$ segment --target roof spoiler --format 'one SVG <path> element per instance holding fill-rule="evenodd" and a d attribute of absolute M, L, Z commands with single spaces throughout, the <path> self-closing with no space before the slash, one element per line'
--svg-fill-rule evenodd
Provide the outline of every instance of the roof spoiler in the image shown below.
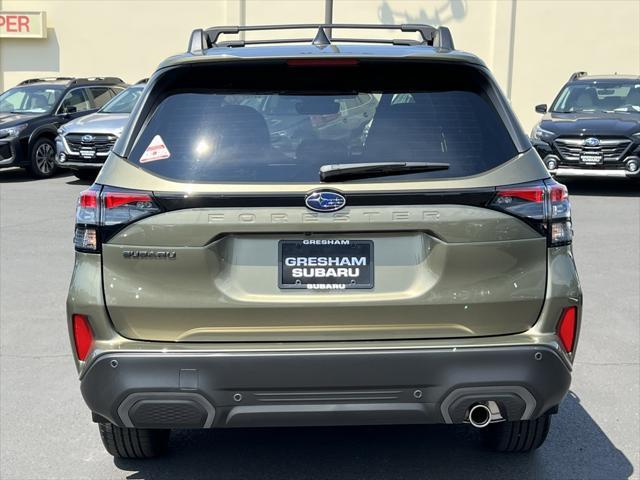
<path fill-rule="evenodd" d="M 329 46 L 332 42 L 359 43 L 374 43 L 398 45 L 426 45 L 445 50 L 454 50 L 453 38 L 449 29 L 443 26 L 435 27 L 424 24 L 403 24 L 399 25 L 391 24 L 285 24 L 281 25 L 233 26 L 218 26 L 205 29 L 197 29 L 193 31 L 189 39 L 188 52 L 192 54 L 202 54 L 205 50 L 215 47 L 243 47 L 247 45 L 294 43 L 310 43 L 319 47 Z M 221 35 L 232 35 L 252 31 L 298 30 L 299 29 L 317 29 L 316 35 L 312 38 L 282 38 L 267 40 L 238 40 L 223 42 L 218 41 Z M 420 33 L 421 40 L 414 40 L 408 39 L 394 40 L 375 38 L 332 38 L 331 34 L 337 29 L 386 30 Z"/>

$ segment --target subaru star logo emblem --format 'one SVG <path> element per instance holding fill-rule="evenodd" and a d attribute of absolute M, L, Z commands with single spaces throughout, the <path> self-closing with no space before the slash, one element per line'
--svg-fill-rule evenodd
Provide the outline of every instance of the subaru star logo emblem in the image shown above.
<path fill-rule="evenodd" d="M 85 135 L 81 137 L 81 141 L 84 143 L 88 143 L 93 141 L 94 139 L 95 138 L 91 135 Z"/>
<path fill-rule="evenodd" d="M 584 145 L 590 147 L 595 147 L 600 145 L 600 143 L 599 139 L 594 137 L 591 137 L 584 140 Z"/>
<path fill-rule="evenodd" d="M 318 191 L 310 194 L 305 198 L 305 203 L 308 208 L 314 211 L 321 212 L 331 212 L 339 210 L 346 205 L 346 200 L 344 196 L 338 193 L 330 191 Z"/>

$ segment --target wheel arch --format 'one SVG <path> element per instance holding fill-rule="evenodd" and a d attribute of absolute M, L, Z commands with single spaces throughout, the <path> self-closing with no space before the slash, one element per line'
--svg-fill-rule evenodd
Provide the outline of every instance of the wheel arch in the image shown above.
<path fill-rule="evenodd" d="M 28 151 L 27 155 L 29 159 L 30 158 L 32 146 L 41 138 L 46 138 L 50 140 L 55 143 L 55 139 L 57 135 L 57 130 L 53 126 L 49 125 L 44 125 L 34 130 L 30 135 L 28 141 Z"/>

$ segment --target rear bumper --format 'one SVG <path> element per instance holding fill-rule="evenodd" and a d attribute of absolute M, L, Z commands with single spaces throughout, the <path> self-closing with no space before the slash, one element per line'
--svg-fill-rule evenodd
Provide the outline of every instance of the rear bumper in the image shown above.
<path fill-rule="evenodd" d="M 257 351 L 227 352 L 205 351 L 178 353 L 150 352 L 108 352 L 100 355 L 82 372 L 81 393 L 92 412 L 120 426 L 147 428 L 201 428 L 317 425 L 429 423 L 463 423 L 468 409 L 475 402 L 495 400 L 507 420 L 535 418 L 558 405 L 569 389 L 571 376 L 569 362 L 559 354 L 555 345 L 540 344 L 528 346 L 472 348 L 306 351 Z"/>

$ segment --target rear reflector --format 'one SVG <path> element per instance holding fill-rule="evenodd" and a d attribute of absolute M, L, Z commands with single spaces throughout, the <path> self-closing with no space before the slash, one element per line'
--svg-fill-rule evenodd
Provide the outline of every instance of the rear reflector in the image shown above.
<path fill-rule="evenodd" d="M 93 344 L 93 335 L 86 315 L 74 314 L 72 318 L 74 342 L 77 358 L 83 362 L 86 358 Z"/>
<path fill-rule="evenodd" d="M 577 322 L 577 307 L 569 307 L 564 309 L 558 323 L 557 333 L 566 351 L 569 353 L 573 352 L 574 347 Z"/>

